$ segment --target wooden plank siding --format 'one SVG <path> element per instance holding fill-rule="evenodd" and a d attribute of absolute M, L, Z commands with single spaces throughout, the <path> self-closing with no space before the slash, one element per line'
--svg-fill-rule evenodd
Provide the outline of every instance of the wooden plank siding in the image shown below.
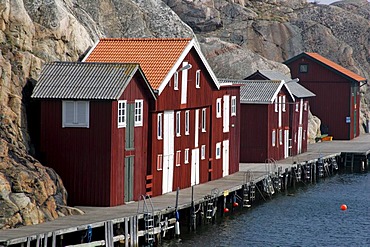
<path fill-rule="evenodd" d="M 125 152 L 125 128 L 118 128 L 117 115 L 118 101 L 96 100 L 90 101 L 89 122 L 89 128 L 62 128 L 62 100 L 41 100 L 41 149 L 47 166 L 54 168 L 61 177 L 69 194 L 68 205 L 114 206 L 124 204 L 124 168 L 126 155 L 134 155 L 134 201 L 141 194 L 145 194 L 145 179 L 147 163 L 148 118 L 150 103 L 141 78 L 136 74 L 120 98 L 128 101 L 128 103 L 133 103 L 135 99 L 143 99 L 143 127 L 134 127 L 134 148 L 129 153 Z"/>
<path fill-rule="evenodd" d="M 285 142 L 284 140 L 285 130 L 290 130 L 290 124 L 289 95 L 284 87 L 278 94 L 278 98 L 284 96 L 286 97 L 286 110 L 281 112 L 281 125 L 279 128 L 279 113 L 275 112 L 275 108 L 274 104 L 241 104 L 241 116 L 240 120 L 241 124 L 240 137 L 241 135 L 240 144 L 240 161 L 245 163 L 258 162 L 265 162 L 269 159 L 279 160 L 284 159 L 284 148 Z M 272 134 L 275 129 L 275 145 L 271 144 L 273 139 Z M 282 142 L 280 142 L 279 135 L 280 130 L 282 133 Z"/>
<path fill-rule="evenodd" d="M 178 90 L 174 90 L 174 77 L 171 78 L 171 82 L 167 84 L 162 92 L 157 98 L 155 111 L 151 114 L 152 130 L 151 136 L 152 140 L 150 159 L 151 170 L 153 177 L 153 196 L 161 195 L 163 182 L 163 170 L 157 170 L 157 162 L 158 154 L 163 154 L 163 140 L 158 140 L 157 133 L 157 124 L 158 114 L 162 114 L 169 110 L 174 112 L 174 126 L 176 126 L 176 112 L 180 112 L 180 136 L 174 136 L 174 163 L 173 183 L 172 190 L 176 190 L 177 187 L 181 188 L 191 187 L 191 158 L 193 149 L 199 148 L 199 183 L 203 183 L 213 179 L 222 177 L 222 159 L 216 161 L 214 158 L 216 143 L 230 139 L 230 133 L 222 133 L 222 120 L 215 119 L 215 105 L 214 94 L 224 94 L 230 92 L 238 96 L 239 92 L 239 87 L 234 87 L 228 91 L 218 90 L 212 80 L 200 58 L 193 47 L 183 60 L 183 62 L 188 62 L 193 67 L 186 71 L 180 71 L 178 74 Z M 186 104 L 181 104 L 182 77 L 182 73 L 188 73 L 187 88 L 187 99 Z M 189 110 L 189 135 L 185 135 L 185 112 Z M 231 160 L 232 166 L 229 173 L 238 171 L 238 162 Z M 200 77 L 200 87 L 196 88 L 196 71 L 201 70 Z M 206 112 L 205 125 L 205 131 L 202 130 L 202 111 L 204 108 Z M 185 154 L 185 149 L 189 149 L 189 161 L 186 165 L 184 162 Z M 180 165 L 176 167 L 176 151 L 180 151 Z M 195 128 L 198 128 L 199 137 L 197 147 L 195 144 Z M 199 125 L 195 126 L 196 112 L 199 111 Z M 205 145 L 205 156 L 202 160 L 201 153 L 202 145 Z M 231 137 L 233 147 L 239 141 L 236 137 Z M 238 129 L 238 120 L 232 121 Z M 230 154 L 230 156 L 238 154 L 238 149 L 236 149 L 234 154 Z M 178 69 L 179 70 L 183 67 L 182 62 Z M 232 133 L 238 133 L 235 129 Z"/>
<path fill-rule="evenodd" d="M 320 64 L 307 58 L 300 58 L 287 64 L 291 71 L 292 76 L 301 79 L 299 83 L 317 95 L 309 99 L 312 114 L 317 116 L 321 119 L 323 127 L 327 126 L 329 135 L 338 140 L 347 140 L 359 135 L 359 130 L 357 127 L 357 132 L 355 136 L 353 132 L 354 124 L 359 127 L 359 121 L 358 112 L 355 120 L 354 117 L 354 106 L 353 99 L 351 99 L 351 85 L 356 84 L 357 88 L 355 93 L 358 97 L 356 106 L 358 111 L 360 108 L 358 87 L 359 83 L 348 79 Z M 299 73 L 299 64 L 308 64 L 308 73 Z M 346 123 L 346 117 L 351 117 L 351 123 Z"/>
<path fill-rule="evenodd" d="M 111 157 L 110 153 L 111 143 L 111 138 L 110 134 L 111 128 L 110 120 L 112 117 L 111 102 L 90 101 L 90 128 L 62 128 L 62 102 L 58 100 L 41 101 L 41 151 L 44 155 L 46 165 L 54 169 L 61 177 L 69 195 L 68 200 L 68 205 L 90 205 L 109 206 L 110 191 L 109 187 L 110 181 L 110 169 Z M 100 121 L 104 119 L 108 121 Z"/>

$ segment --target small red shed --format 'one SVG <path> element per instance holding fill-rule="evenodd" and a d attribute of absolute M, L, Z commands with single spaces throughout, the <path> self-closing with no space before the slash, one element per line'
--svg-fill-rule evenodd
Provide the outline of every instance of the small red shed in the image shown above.
<path fill-rule="evenodd" d="M 149 134 L 149 112 L 154 105 L 155 95 L 138 64 L 86 63 L 54 62 L 45 65 L 38 81 L 33 91 L 32 98 L 40 100 L 41 110 L 41 130 L 40 147 L 45 164 L 55 169 L 62 179 L 69 194 L 68 205 L 113 206 L 137 199 L 140 194 L 145 194 L 146 189 L 147 149 Z"/>
<path fill-rule="evenodd" d="M 308 98 L 316 96 L 310 91 L 299 84 L 299 80 L 297 79 L 292 80 L 289 76 L 285 75 L 278 71 L 261 70 L 257 70 L 256 72 L 249 76 L 244 79 L 249 80 L 282 80 L 286 81 L 285 86 L 290 93 L 294 96 L 294 101 L 289 102 L 290 120 L 289 124 L 290 132 L 289 134 L 290 138 L 290 149 L 289 154 L 293 156 L 307 151 L 307 146 L 308 140 L 307 136 L 308 130 L 308 117 L 309 105 Z"/>
<path fill-rule="evenodd" d="M 289 106 L 288 102 L 293 100 L 293 96 L 289 92 L 284 86 L 285 82 L 281 80 L 241 80 L 220 79 L 220 83 L 230 83 L 236 85 L 240 85 L 240 138 L 240 162 L 248 163 L 257 162 L 268 162 L 268 160 L 278 160 L 283 159 L 289 156 Z"/>
<path fill-rule="evenodd" d="M 178 188 L 184 188 L 209 181 L 239 171 L 239 162 L 235 158 L 239 154 L 238 135 L 239 122 L 237 112 L 238 107 L 239 87 L 221 88 L 218 81 L 195 40 L 186 38 L 118 38 L 116 39 L 102 39 L 93 47 L 84 60 L 90 62 L 135 62 L 140 64 L 152 87 L 157 92 L 157 98 L 154 109 L 150 114 L 151 133 L 150 133 L 148 150 L 149 154 L 147 173 L 147 194 L 154 196 L 170 192 Z"/>
<path fill-rule="evenodd" d="M 313 113 L 321 119 L 321 128 L 322 134 L 328 134 L 335 139 L 342 140 L 349 140 L 359 136 L 360 132 L 359 128 L 360 100 L 360 87 L 368 82 L 366 79 L 331 61 L 316 53 L 312 53 L 304 52 L 284 62 L 290 68 L 292 77 L 299 78 L 301 84 L 306 88 L 313 92 L 316 96 L 309 99 L 311 109 Z"/>

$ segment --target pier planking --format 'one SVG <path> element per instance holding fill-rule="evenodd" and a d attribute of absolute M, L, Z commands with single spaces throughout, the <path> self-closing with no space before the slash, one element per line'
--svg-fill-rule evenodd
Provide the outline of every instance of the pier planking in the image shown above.
<path fill-rule="evenodd" d="M 105 222 L 111 220 L 115 223 L 120 222 L 126 222 L 134 216 L 141 217 L 143 216 L 137 213 L 138 207 L 138 202 L 133 202 L 124 205 L 113 207 L 78 207 L 86 214 L 61 217 L 53 221 L 47 222 L 41 224 L 5 230 L 0 230 L 0 244 L 8 245 L 25 242 L 29 239 L 33 240 L 42 235 L 51 237 L 53 233 L 59 235 L 86 229 L 90 226 L 93 228 L 103 226 Z M 308 151 L 302 154 L 282 160 L 276 162 L 276 166 L 282 167 L 283 169 L 291 167 L 301 163 L 314 162 L 321 158 L 328 158 L 337 156 L 343 153 L 350 153 L 362 155 L 368 155 L 370 152 L 370 134 L 364 134 L 350 141 L 335 141 L 316 143 L 308 146 Z M 263 163 L 257 163 L 253 164 L 247 163 L 241 163 L 239 172 L 223 178 L 194 186 L 194 203 L 197 204 L 203 202 L 205 196 L 210 194 L 212 189 L 217 188 L 220 196 L 226 191 L 232 192 L 241 189 L 243 184 L 251 182 L 246 180 L 246 171 L 251 174 L 251 179 L 256 183 L 262 180 L 267 175 L 268 167 Z M 152 198 L 152 200 L 156 214 L 174 213 L 175 209 L 176 191 Z M 192 188 L 181 189 L 179 194 L 178 209 L 183 209 L 191 206 Z"/>

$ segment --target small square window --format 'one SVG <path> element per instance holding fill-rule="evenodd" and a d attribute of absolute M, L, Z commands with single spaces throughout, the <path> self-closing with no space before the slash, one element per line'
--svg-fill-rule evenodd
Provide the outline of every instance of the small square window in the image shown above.
<path fill-rule="evenodd" d="M 181 150 L 177 150 L 179 151 L 176 151 L 176 166 L 180 166 L 181 164 Z"/>
<path fill-rule="evenodd" d="M 216 118 L 220 118 L 222 117 L 221 104 L 222 100 L 221 98 L 217 98 L 216 103 Z"/>
<path fill-rule="evenodd" d="M 308 71 L 308 64 L 300 64 L 299 67 L 299 72 L 302 73 L 307 73 Z"/>
<path fill-rule="evenodd" d="M 196 72 L 196 88 L 200 88 L 200 79 L 201 73 L 200 72 L 202 71 L 198 70 Z"/>
<path fill-rule="evenodd" d="M 282 145 L 283 143 L 283 133 L 282 129 L 279 129 L 279 144 Z"/>
<path fill-rule="evenodd" d="M 206 132 L 206 108 L 203 108 L 202 111 L 202 132 Z"/>
<path fill-rule="evenodd" d="M 205 152 L 207 151 L 205 150 L 206 146 L 204 145 L 202 145 L 201 148 L 201 159 L 204 160 L 206 155 Z"/>
<path fill-rule="evenodd" d="M 221 157 L 221 143 L 219 142 L 220 143 L 216 143 L 216 159 L 220 159 Z"/>
<path fill-rule="evenodd" d="M 275 112 L 278 112 L 278 98 L 276 98 L 274 102 L 274 108 Z"/>
<path fill-rule="evenodd" d="M 189 162 L 189 148 L 187 148 L 186 150 L 185 148 L 184 157 L 184 164 L 188 164 Z"/>
<path fill-rule="evenodd" d="M 135 118 L 134 116 L 135 121 L 134 125 L 137 126 L 143 126 L 143 100 L 135 100 Z"/>
<path fill-rule="evenodd" d="M 236 96 L 232 96 L 231 99 L 231 116 L 236 116 Z"/>
<path fill-rule="evenodd" d="M 162 127 L 163 129 L 162 125 L 163 127 L 162 123 L 163 125 L 162 120 L 162 115 L 163 117 L 162 113 L 158 113 L 157 120 L 157 137 L 160 141 L 163 137 L 163 134 Z"/>
<path fill-rule="evenodd" d="M 181 136 L 180 129 L 180 112 L 176 112 L 176 135 L 177 137 Z"/>
<path fill-rule="evenodd" d="M 162 154 L 158 154 L 157 159 L 157 170 L 162 170 L 163 168 L 163 155 Z"/>
<path fill-rule="evenodd" d="M 127 101 L 125 100 L 119 100 L 118 103 L 118 128 L 126 127 L 126 105 Z"/>
<path fill-rule="evenodd" d="M 190 119 L 190 111 L 188 110 L 186 111 L 185 112 L 185 135 L 189 135 L 190 122 L 189 117 Z"/>
<path fill-rule="evenodd" d="M 175 72 L 174 77 L 174 90 L 178 90 L 178 72 Z"/>

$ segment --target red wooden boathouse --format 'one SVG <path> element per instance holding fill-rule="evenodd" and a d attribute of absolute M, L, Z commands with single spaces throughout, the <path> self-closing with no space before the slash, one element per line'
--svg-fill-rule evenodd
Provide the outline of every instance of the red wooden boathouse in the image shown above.
<path fill-rule="evenodd" d="M 283 159 L 289 156 L 289 107 L 288 102 L 294 99 L 284 85 L 286 83 L 282 80 L 240 80 L 220 79 L 220 83 L 231 83 L 235 85 L 241 85 L 240 92 L 240 127 L 240 162 L 250 163 L 255 162 L 266 162 L 269 160 L 278 160 Z"/>
<path fill-rule="evenodd" d="M 290 68 L 292 77 L 299 78 L 301 84 L 317 95 L 309 100 L 311 109 L 321 120 L 322 134 L 328 134 L 339 140 L 349 140 L 359 136 L 360 132 L 359 128 L 360 100 L 360 87 L 368 82 L 366 79 L 331 61 L 316 53 L 312 53 L 304 52 L 284 62 Z"/>
<path fill-rule="evenodd" d="M 148 148 L 149 156 L 146 176 L 147 180 L 147 194 L 154 196 L 173 191 L 178 187 L 184 188 L 222 177 L 239 170 L 239 163 L 236 157 L 239 153 L 239 117 L 237 112 L 239 108 L 239 86 L 220 87 L 217 79 L 194 39 L 178 38 L 159 39 L 153 38 L 123 38 L 121 39 L 102 39 L 93 47 L 84 60 L 88 62 L 132 62 L 139 63 L 148 79 L 150 84 L 157 94 L 154 110 L 150 112 L 151 133 L 148 142 Z"/>
<path fill-rule="evenodd" d="M 294 101 L 289 102 L 289 110 L 290 114 L 289 129 L 290 129 L 289 138 L 290 143 L 289 146 L 289 155 L 293 156 L 307 151 L 307 146 L 308 140 L 307 136 L 308 130 L 308 121 L 309 103 L 308 98 L 316 96 L 316 95 L 298 83 L 300 81 L 297 79 L 292 80 L 290 77 L 285 75 L 278 71 L 261 70 L 257 70 L 257 71 L 244 79 L 249 80 L 283 80 L 287 83 L 284 85 L 290 93 L 294 96 Z"/>
<path fill-rule="evenodd" d="M 41 108 L 41 150 L 45 164 L 50 167 L 54 168 L 61 177 L 69 194 L 68 205 L 114 206 L 128 201 L 135 200 L 146 191 L 145 177 L 147 166 L 147 149 L 149 134 L 149 111 L 154 105 L 155 96 L 138 64 L 77 63 L 57 62 L 45 65 L 31 97 L 40 100 Z"/>

